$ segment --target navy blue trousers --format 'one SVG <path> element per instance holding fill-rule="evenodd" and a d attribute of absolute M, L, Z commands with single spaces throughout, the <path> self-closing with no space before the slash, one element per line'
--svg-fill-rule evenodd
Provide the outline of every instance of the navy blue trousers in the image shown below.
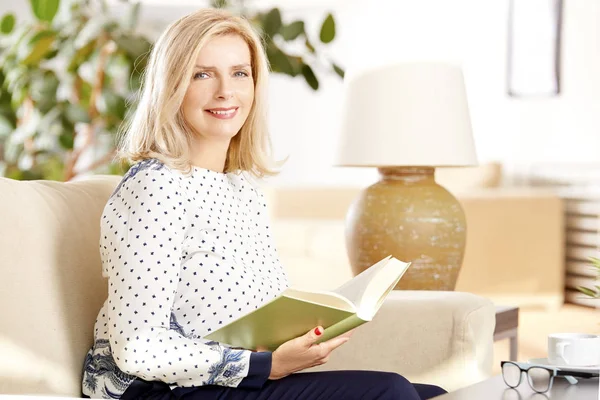
<path fill-rule="evenodd" d="M 282 379 L 267 381 L 260 390 L 223 387 L 219 386 L 205 386 L 189 388 L 179 387 L 171 390 L 167 384 L 157 381 L 146 381 L 138 378 L 127 390 L 120 399 L 127 400 L 242 400 L 387 400 L 427 400 L 447 392 L 437 386 L 421 384 L 413 384 L 403 377 L 394 373 L 370 371 L 327 371 L 323 372 L 293 374 Z"/>

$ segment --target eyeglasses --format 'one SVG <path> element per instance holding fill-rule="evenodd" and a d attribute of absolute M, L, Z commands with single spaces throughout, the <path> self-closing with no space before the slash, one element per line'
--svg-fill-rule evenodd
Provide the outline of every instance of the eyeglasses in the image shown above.
<path fill-rule="evenodd" d="M 503 360 L 501 363 L 503 380 L 511 388 L 515 388 L 521 384 L 522 374 L 525 372 L 530 387 L 537 393 L 544 393 L 548 391 L 552 388 L 554 377 L 559 376 L 565 377 L 569 383 L 574 384 L 578 382 L 574 377 L 585 378 L 590 378 L 597 377 L 598 374 L 583 372 L 567 371 L 532 365 L 525 365 Z"/>

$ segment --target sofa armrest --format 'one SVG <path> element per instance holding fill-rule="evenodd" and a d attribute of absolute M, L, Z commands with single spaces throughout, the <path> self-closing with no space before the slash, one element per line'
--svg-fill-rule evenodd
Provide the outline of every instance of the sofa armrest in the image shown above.
<path fill-rule="evenodd" d="M 312 369 L 308 371 L 353 369 L 397 372 L 413 382 L 436 384 L 450 391 L 475 383 L 491 376 L 493 357 L 493 333 L 495 326 L 495 307 L 489 300 L 469 293 L 433 291 L 393 291 L 373 320 L 357 329 L 349 342 L 333 352 L 327 364 Z"/>

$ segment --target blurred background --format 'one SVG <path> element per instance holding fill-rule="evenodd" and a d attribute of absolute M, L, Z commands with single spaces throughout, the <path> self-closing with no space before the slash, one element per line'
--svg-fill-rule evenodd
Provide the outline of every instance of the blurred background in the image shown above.
<path fill-rule="evenodd" d="M 598 49 L 598 24 L 600 5 L 594 0 L 567 1 L 563 6 L 560 43 L 547 28 L 549 16 L 544 12 L 552 2 L 531 2 L 542 6 L 528 14 L 525 9 L 518 20 L 529 29 L 510 29 L 510 1 L 440 0 L 407 1 L 309 0 L 229 0 L 212 4 L 242 11 L 256 20 L 282 51 L 291 56 L 302 56 L 318 79 L 318 89 L 311 88 L 294 57 L 291 64 L 276 51 L 269 55 L 276 68 L 271 85 L 270 121 L 277 157 L 291 156 L 281 175 L 272 181 L 278 185 L 336 185 L 369 183 L 375 175 L 373 170 L 351 170 L 332 167 L 344 84 L 331 63 L 348 72 L 387 61 L 432 59 L 460 63 L 464 70 L 477 152 L 480 162 L 500 162 L 503 170 L 503 180 L 515 183 L 528 182 L 532 173 L 549 164 L 596 164 L 600 139 L 597 129 L 600 116 L 600 53 Z M 127 77 L 133 61 L 139 57 L 138 70 L 143 69 L 143 55 L 149 47 L 138 40 L 141 36 L 150 43 L 167 23 L 199 7 L 211 5 L 210 1 L 148 0 L 137 3 L 113 0 L 100 1 L 62 0 L 50 27 L 37 21 L 29 1 L 0 3 L 0 14 L 12 13 L 16 18 L 15 29 L 2 35 L 2 120 L 0 124 L 2 174 L 18 177 L 15 164 L 25 177 L 39 177 L 30 154 L 56 145 L 56 139 L 67 150 L 85 145 L 85 134 L 72 136 L 78 122 L 88 123 L 89 100 L 86 93 L 96 83 L 94 73 L 103 47 L 109 54 L 104 61 L 106 76 L 96 110 L 103 123 L 95 126 L 93 155 L 87 155 L 78 167 L 83 172 L 89 163 L 100 158 L 110 138 L 104 137 L 103 130 L 114 131 L 117 123 L 125 113 L 123 100 L 137 87 L 137 73 L 127 86 Z M 508 88 L 511 31 L 517 33 L 517 43 L 535 43 L 520 53 L 515 45 L 512 54 L 530 59 L 517 59 L 514 65 L 532 64 L 542 74 L 555 63 L 548 56 L 548 46 L 560 45 L 558 64 L 561 91 L 554 95 L 529 96 L 524 99 L 510 95 Z M 53 104 L 39 104 L 42 93 L 53 92 L 80 107 L 54 112 Z M 68 162 L 66 152 L 50 163 L 52 173 L 40 172 L 44 178 L 61 179 L 60 163 Z M 113 49 L 107 50 L 103 34 L 121 36 Z M 330 14 L 333 21 L 322 42 L 320 36 L 324 22 Z M 88 2 L 93 11 L 80 11 L 85 16 L 74 16 L 73 6 L 84 7 Z M 45 60 L 53 62 L 61 73 L 50 73 Z M 22 122 L 15 134 L 15 112 L 21 113 Z M 73 101 L 73 86 L 78 84 L 80 100 Z M 7 32 L 9 23 L 4 20 L 2 32 Z M 28 88 L 32 88 L 30 96 L 21 95 Z M 68 73 L 60 63 L 69 63 Z M 51 5 L 59 1 L 39 1 Z M 56 114 L 63 120 L 56 125 Z M 79 81 L 73 82 L 76 70 Z M 314 53 L 304 44 L 307 40 Z"/>
<path fill-rule="evenodd" d="M 270 179 L 274 225 L 284 262 L 302 272 L 307 263 L 345 273 L 332 276 L 331 286 L 349 277 L 344 241 L 344 214 L 358 190 L 376 181 L 377 169 L 333 167 L 342 117 L 345 78 L 373 66 L 400 61 L 441 61 L 459 64 L 463 69 L 479 167 L 436 171 L 439 181 L 459 198 L 466 211 L 469 230 L 465 260 L 456 289 L 481 294 L 500 304 L 521 307 L 519 359 L 544 356 L 546 334 L 563 330 L 599 333 L 598 302 L 590 297 L 600 295 L 597 276 L 590 260 L 597 256 L 600 203 L 600 2 L 593 0 L 416 0 L 217 0 L 213 1 L 155 0 L 138 1 L 32 0 L 13 2 L 1 0 L 0 9 L 0 175 L 19 180 L 39 179 L 65 181 L 91 174 L 122 174 L 126 167 L 112 163 L 115 135 L 121 122 L 135 109 L 136 92 L 151 44 L 168 23 L 200 7 L 224 7 L 247 16 L 264 35 L 273 72 L 270 87 L 269 120 L 276 158 L 290 157 L 279 175 Z M 506 360 L 507 343 L 498 342 L 497 357 Z M 597 288 L 583 296 L 580 287 Z"/>

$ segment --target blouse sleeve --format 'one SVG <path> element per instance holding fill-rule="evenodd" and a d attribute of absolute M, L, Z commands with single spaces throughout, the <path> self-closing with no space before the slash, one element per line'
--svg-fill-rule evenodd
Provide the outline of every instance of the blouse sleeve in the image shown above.
<path fill-rule="evenodd" d="M 186 227 L 186 199 L 180 178 L 164 167 L 159 169 L 151 168 L 132 170 L 123 180 L 107 204 L 101 224 L 101 250 L 104 274 L 108 277 L 109 289 L 107 309 L 109 338 L 112 353 L 117 365 L 123 372 L 148 380 L 158 380 L 179 386 L 217 385 L 235 387 L 259 388 L 267 381 L 271 368 L 271 353 L 232 349 L 213 342 L 202 342 L 184 336 L 171 327 L 171 311 L 177 291 Z"/>

